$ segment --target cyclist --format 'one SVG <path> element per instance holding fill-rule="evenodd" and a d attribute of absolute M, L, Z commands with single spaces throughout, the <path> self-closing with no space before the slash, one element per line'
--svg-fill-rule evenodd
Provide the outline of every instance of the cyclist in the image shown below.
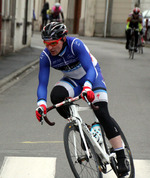
<path fill-rule="evenodd" d="M 108 100 L 106 87 L 101 71 L 100 67 L 96 59 L 90 52 L 86 45 L 82 41 L 77 38 L 67 36 L 67 30 L 65 25 L 61 23 L 57 22 L 51 22 L 44 27 L 42 33 L 41 33 L 43 41 L 46 47 L 41 54 L 40 57 L 39 83 L 37 91 L 38 101 L 37 100 L 38 107 L 36 110 L 36 116 L 39 122 L 41 119 L 41 113 L 46 114 L 47 100 L 47 89 L 49 78 L 50 71 L 50 67 L 60 71 L 63 73 L 63 77 L 56 83 L 51 92 L 50 98 L 53 104 L 59 103 L 68 97 L 74 97 L 85 92 L 87 93 L 87 99 L 95 105 L 100 107 L 98 110 L 94 111 L 97 117 L 104 128 L 107 136 L 115 151 L 117 156 L 118 166 L 118 172 L 121 174 L 127 174 L 128 170 L 127 162 L 121 140 L 120 134 L 113 120 L 109 114 L 108 107 Z M 66 119 L 70 117 L 70 114 L 68 106 L 62 106 L 56 109 L 60 115 Z"/>
<path fill-rule="evenodd" d="M 54 3 L 56 4 L 52 7 L 51 14 L 51 21 L 55 21 L 60 22 L 60 15 L 61 13 L 62 21 L 63 23 L 64 21 L 64 16 L 62 8 L 60 4 L 61 3 Z"/>
<path fill-rule="evenodd" d="M 133 10 L 133 12 L 129 14 L 128 19 L 127 17 L 126 33 L 126 49 L 129 49 L 129 41 L 131 37 L 131 28 L 135 28 L 136 29 L 135 32 L 135 52 L 137 52 L 138 35 L 138 31 L 139 31 L 142 37 L 141 39 L 143 44 L 144 43 L 143 34 L 142 20 L 142 16 L 140 12 L 140 9 L 137 7 L 136 6 Z"/>

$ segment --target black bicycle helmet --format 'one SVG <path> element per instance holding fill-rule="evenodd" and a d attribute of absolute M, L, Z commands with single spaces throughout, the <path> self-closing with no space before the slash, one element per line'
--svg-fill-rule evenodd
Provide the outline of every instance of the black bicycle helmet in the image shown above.
<path fill-rule="evenodd" d="M 66 34 L 67 36 L 67 32 L 66 25 L 63 24 L 59 22 L 50 22 L 52 23 L 48 23 L 43 29 L 41 35 L 43 40 L 55 40 L 65 36 Z"/>

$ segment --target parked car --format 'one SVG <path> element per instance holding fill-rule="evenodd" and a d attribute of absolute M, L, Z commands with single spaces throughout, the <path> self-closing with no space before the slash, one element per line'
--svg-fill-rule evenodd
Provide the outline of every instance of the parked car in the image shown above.
<path fill-rule="evenodd" d="M 143 29 L 144 35 L 145 37 L 146 27 L 146 19 L 148 19 L 148 27 L 147 36 L 147 40 L 150 40 L 150 10 L 145 10 L 145 12 L 144 10 L 142 14 L 143 18 Z"/>

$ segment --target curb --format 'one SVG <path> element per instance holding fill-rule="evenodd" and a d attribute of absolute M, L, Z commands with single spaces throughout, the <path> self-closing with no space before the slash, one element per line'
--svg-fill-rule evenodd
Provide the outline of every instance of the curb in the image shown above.
<path fill-rule="evenodd" d="M 39 59 L 36 60 L 25 66 L 15 72 L 12 73 L 6 77 L 1 80 L 0 81 L 0 88 L 4 86 L 5 84 L 9 82 L 15 78 L 19 76 L 26 71 L 31 68 L 31 67 L 36 65 L 37 63 L 38 65 Z"/>

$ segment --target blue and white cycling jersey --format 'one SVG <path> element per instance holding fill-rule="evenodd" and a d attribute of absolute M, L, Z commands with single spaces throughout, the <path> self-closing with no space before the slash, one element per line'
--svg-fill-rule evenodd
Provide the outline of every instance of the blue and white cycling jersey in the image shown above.
<path fill-rule="evenodd" d="M 52 56 L 47 48 L 44 49 L 40 56 L 40 61 L 39 80 L 39 84 L 37 92 L 38 97 L 38 101 L 41 100 L 47 100 L 47 89 L 49 78 L 50 71 L 50 67 L 54 68 L 54 69 L 62 71 L 64 77 L 69 78 L 75 81 L 82 86 L 84 85 L 88 85 L 92 88 L 101 88 L 106 89 L 106 88 L 101 72 L 99 65 L 97 61 L 93 55 L 91 54 L 86 46 L 82 41 L 77 38 L 66 36 L 67 45 L 64 49 L 60 54 L 56 56 Z"/>

